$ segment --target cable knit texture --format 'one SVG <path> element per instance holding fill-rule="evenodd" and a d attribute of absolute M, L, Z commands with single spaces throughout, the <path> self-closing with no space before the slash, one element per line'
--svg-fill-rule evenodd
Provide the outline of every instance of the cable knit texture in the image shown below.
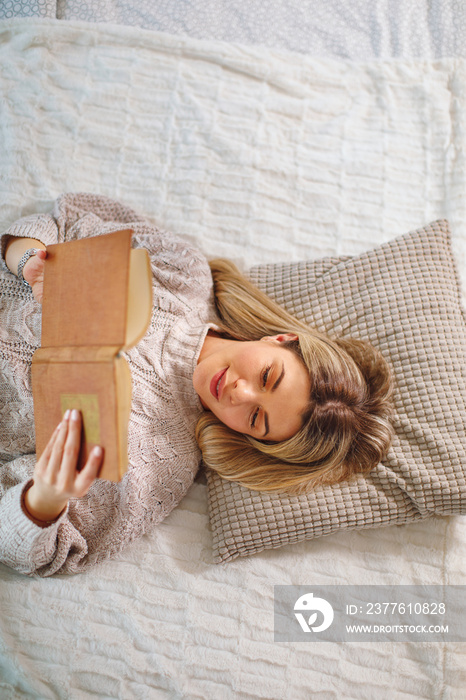
<path fill-rule="evenodd" d="M 130 209 L 108 198 L 86 194 L 65 194 L 57 200 L 52 214 L 29 216 L 13 224 L 1 237 L 1 251 L 4 258 L 7 235 L 37 238 L 47 245 L 106 233 L 128 227 L 133 228 L 133 247 L 145 247 L 150 254 L 153 283 L 153 309 L 149 330 L 137 346 L 125 354 L 132 372 L 133 393 L 128 442 L 128 471 L 119 484 L 97 479 L 84 499 L 71 500 L 67 509 L 53 525 L 42 529 L 34 524 L 21 509 L 21 495 L 30 482 L 36 459 L 30 369 L 33 353 L 40 343 L 41 307 L 28 291 L 6 267 L 1 271 L 0 326 L 0 561 L 25 574 L 47 576 L 56 573 L 76 573 L 117 552 L 165 518 L 180 501 L 192 483 L 200 462 L 200 453 L 194 438 L 194 428 L 202 409 L 192 384 L 192 375 L 207 331 L 215 322 L 211 273 L 205 257 L 182 239 L 160 230 Z"/>

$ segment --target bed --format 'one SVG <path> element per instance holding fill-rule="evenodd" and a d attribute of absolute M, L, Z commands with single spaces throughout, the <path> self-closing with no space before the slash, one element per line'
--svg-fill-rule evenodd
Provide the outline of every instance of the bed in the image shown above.
<path fill-rule="evenodd" d="M 74 0 L 5 2 L 0 7 L 0 225 L 3 229 L 22 215 L 47 210 L 62 191 L 93 191 L 119 199 L 167 229 L 183 235 L 210 256 L 231 257 L 244 271 L 255 265 L 358 255 L 436 219 L 449 219 L 453 249 L 464 291 L 466 282 L 466 110 L 466 13 L 452 0 L 410 3 L 366 2 L 221 2 L 137 3 L 109 0 L 81 3 Z M 274 642 L 273 585 L 388 584 L 464 584 L 465 519 L 460 516 L 435 517 L 405 525 L 341 532 L 221 562 L 215 561 L 206 481 L 201 474 L 183 501 L 159 527 L 116 557 L 77 577 L 30 579 L 0 565 L 0 697 L 5 699 L 166 698 L 362 699 L 385 698 L 461 700 L 466 688 L 465 644 L 427 642 L 320 644 Z"/>

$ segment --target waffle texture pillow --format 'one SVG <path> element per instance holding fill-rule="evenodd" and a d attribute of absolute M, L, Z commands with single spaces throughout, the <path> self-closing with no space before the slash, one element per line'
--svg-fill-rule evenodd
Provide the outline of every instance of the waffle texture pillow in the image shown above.
<path fill-rule="evenodd" d="M 344 529 L 366 528 L 405 523 L 431 516 L 466 513 L 466 324 L 461 302 L 460 284 L 452 253 L 447 221 L 438 221 L 356 257 L 329 259 L 313 262 L 259 266 L 251 271 L 251 280 L 279 303 L 310 324 L 331 334 L 367 339 L 380 349 L 393 368 L 397 384 L 396 393 L 395 437 L 386 460 L 368 474 L 333 486 L 323 486 L 299 496 L 255 492 L 223 479 L 210 470 L 207 474 L 210 519 L 213 533 L 214 558 L 217 563 L 282 545 L 322 536 Z"/>

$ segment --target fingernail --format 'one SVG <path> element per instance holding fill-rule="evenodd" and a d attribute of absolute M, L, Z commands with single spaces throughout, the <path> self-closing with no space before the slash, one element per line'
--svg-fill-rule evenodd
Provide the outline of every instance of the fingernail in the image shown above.
<path fill-rule="evenodd" d="M 93 449 L 92 454 L 93 452 L 93 456 L 97 457 L 101 457 L 102 455 L 102 448 L 98 446 L 95 446 Z"/>
<path fill-rule="evenodd" d="M 75 421 L 79 420 L 79 411 L 75 409 L 74 409 L 71 414 L 72 421 L 73 420 Z"/>
<path fill-rule="evenodd" d="M 64 420 L 68 420 L 70 416 L 71 411 L 69 409 L 65 412 L 64 416 Z"/>

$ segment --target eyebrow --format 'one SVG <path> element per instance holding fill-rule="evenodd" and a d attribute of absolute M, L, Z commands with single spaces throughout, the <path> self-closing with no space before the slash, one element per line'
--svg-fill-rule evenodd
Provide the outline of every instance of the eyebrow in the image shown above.
<path fill-rule="evenodd" d="M 271 389 L 271 392 L 274 392 L 278 387 L 283 379 L 285 375 L 285 370 L 284 363 L 282 363 L 282 369 L 280 374 Z M 269 432 L 269 427 L 268 414 L 264 412 L 264 416 L 265 430 L 263 437 L 266 437 Z"/>
<path fill-rule="evenodd" d="M 281 382 L 285 375 L 285 371 L 284 362 L 282 365 L 282 370 L 280 376 L 278 377 L 271 390 L 273 392 L 275 391 Z"/>

